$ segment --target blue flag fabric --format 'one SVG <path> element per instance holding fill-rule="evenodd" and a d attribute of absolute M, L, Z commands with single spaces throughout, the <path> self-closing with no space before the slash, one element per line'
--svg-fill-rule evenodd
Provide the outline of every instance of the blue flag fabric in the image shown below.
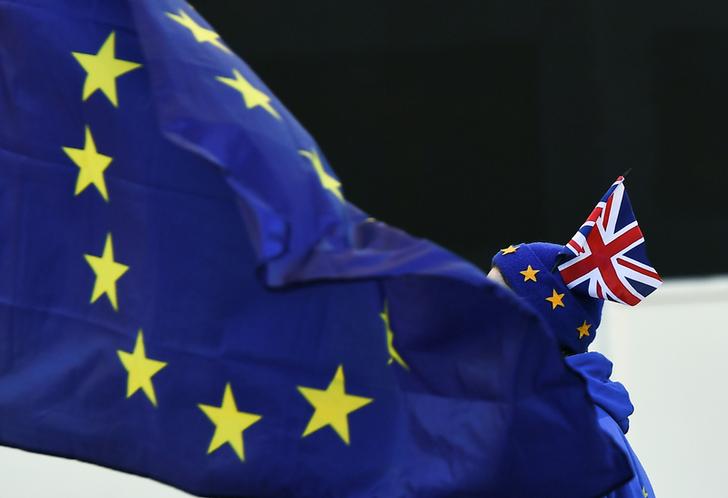
<path fill-rule="evenodd" d="M 632 477 L 626 456 L 600 431 L 582 380 L 564 366 L 555 343 L 541 322 L 510 293 L 487 280 L 479 270 L 441 248 L 373 220 L 345 200 L 344 191 L 316 143 L 266 87 L 188 4 L 179 1 L 21 0 L 0 2 L 0 444 L 74 458 L 158 479 L 196 494 L 220 496 L 384 497 L 405 496 L 581 497 L 602 495 Z"/>

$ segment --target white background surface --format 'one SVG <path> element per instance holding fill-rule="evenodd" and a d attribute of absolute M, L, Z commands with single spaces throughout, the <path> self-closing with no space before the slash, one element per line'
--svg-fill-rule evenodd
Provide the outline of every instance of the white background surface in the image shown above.
<path fill-rule="evenodd" d="M 728 439 L 728 389 L 725 382 L 728 377 L 728 325 L 725 318 L 728 313 L 728 277 L 675 281 L 668 282 L 635 309 L 608 303 L 593 349 L 601 351 L 613 361 L 615 366 L 612 379 L 622 381 L 628 390 L 636 410 L 632 417 L 628 439 L 644 466 L 658 498 L 727 498 L 728 490 L 725 485 Z"/>
<path fill-rule="evenodd" d="M 636 407 L 628 437 L 652 481 L 658 498 L 722 498 L 728 496 L 725 485 L 726 448 L 728 444 L 728 389 L 725 385 L 728 369 L 725 355 L 728 350 L 728 326 L 725 321 L 728 310 L 728 278 L 670 281 L 644 303 L 633 309 L 608 303 L 593 349 L 604 352 L 615 364 L 613 379 L 622 381 L 626 386 Z M 180 498 L 188 495 L 153 481 L 77 462 L 0 448 L 0 498 L 127 498 Z"/>

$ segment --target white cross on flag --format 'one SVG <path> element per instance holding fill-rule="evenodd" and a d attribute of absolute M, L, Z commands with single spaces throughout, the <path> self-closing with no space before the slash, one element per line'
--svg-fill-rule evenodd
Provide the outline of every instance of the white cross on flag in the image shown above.
<path fill-rule="evenodd" d="M 661 285 L 662 280 L 647 258 L 644 237 L 635 217 L 623 183 L 624 177 L 620 176 L 610 188 L 578 231 L 566 245 L 574 256 L 557 266 L 567 287 L 584 292 L 595 298 L 606 299 L 634 306 Z"/>

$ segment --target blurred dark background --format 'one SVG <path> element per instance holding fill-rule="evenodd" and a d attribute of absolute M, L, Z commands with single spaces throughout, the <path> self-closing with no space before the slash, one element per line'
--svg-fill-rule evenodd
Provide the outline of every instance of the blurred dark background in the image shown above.
<path fill-rule="evenodd" d="M 652 262 L 664 276 L 728 273 L 728 206 L 724 200 L 728 175 L 728 2 L 663 0 L 638 2 L 513 0 L 508 2 L 482 1 L 280 1 L 197 0 L 194 5 L 312 133 L 342 181 L 347 198 L 375 217 L 437 242 L 486 268 L 495 250 L 515 242 L 539 240 L 567 242 L 617 175 L 633 167 L 627 183 L 633 205 L 646 237 Z"/>

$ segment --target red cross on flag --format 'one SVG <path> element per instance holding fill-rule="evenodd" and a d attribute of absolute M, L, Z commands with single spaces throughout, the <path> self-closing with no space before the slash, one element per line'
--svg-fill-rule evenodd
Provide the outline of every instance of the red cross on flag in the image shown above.
<path fill-rule="evenodd" d="M 662 280 L 647 258 L 643 234 L 637 222 L 624 186 L 624 177 L 620 176 L 610 188 L 578 231 L 565 246 L 574 255 L 557 267 L 567 287 L 586 293 L 595 298 L 606 299 L 634 306 L 661 285 Z"/>

